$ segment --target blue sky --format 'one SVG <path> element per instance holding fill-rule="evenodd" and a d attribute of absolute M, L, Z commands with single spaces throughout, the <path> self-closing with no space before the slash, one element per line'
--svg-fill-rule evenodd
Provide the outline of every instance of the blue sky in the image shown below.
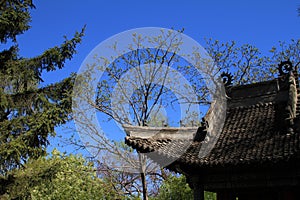
<path fill-rule="evenodd" d="M 50 1 L 34 1 L 37 9 L 32 11 L 32 28 L 23 35 L 19 37 L 21 55 L 31 57 L 39 54 L 49 47 L 60 44 L 63 40 L 63 35 L 67 35 L 70 38 L 76 30 L 80 30 L 83 25 L 87 24 L 86 35 L 78 49 L 78 53 L 71 62 L 67 62 L 66 69 L 57 73 L 49 74 L 44 77 L 47 82 L 51 82 L 64 77 L 71 71 L 77 71 L 81 63 L 85 57 L 97 44 L 113 35 L 126 30 L 141 27 L 159 27 L 180 29 L 184 28 L 187 35 L 193 38 L 201 44 L 204 44 L 204 38 L 213 38 L 222 41 L 227 41 L 234 40 L 241 44 L 248 43 L 256 46 L 262 50 L 266 51 L 274 45 L 278 44 L 278 41 L 287 41 L 293 38 L 298 38 L 300 34 L 300 17 L 298 17 L 297 8 L 300 4 L 300 0 L 263 0 L 242 0 L 229 0 L 225 1 L 219 0 L 201 1 L 203 0 L 183 1 L 176 0 L 168 1 L 157 0 L 147 1 L 138 1 L 134 0 L 120 1 L 112 0 L 108 1 L 88 0 L 83 1 L 59 0 L 54 0 Z"/>
<path fill-rule="evenodd" d="M 81 1 L 77 0 L 54 0 L 50 1 L 34 1 L 37 10 L 32 10 L 32 28 L 23 35 L 19 37 L 20 55 L 26 57 L 32 57 L 38 55 L 48 48 L 62 43 L 64 34 L 70 39 L 77 29 L 79 31 L 86 23 L 87 27 L 82 43 L 78 48 L 78 54 L 75 55 L 73 60 L 66 63 L 66 67 L 60 71 L 48 73 L 43 77 L 46 84 L 60 80 L 66 77 L 72 72 L 76 72 L 79 68 L 84 59 L 91 50 L 102 41 L 115 34 L 130 29 L 142 27 L 157 27 L 181 29 L 185 29 L 184 33 L 193 38 L 201 44 L 204 44 L 204 38 L 210 38 L 217 39 L 224 42 L 234 40 L 241 44 L 248 43 L 257 47 L 266 53 L 271 47 L 278 44 L 278 41 L 288 41 L 293 38 L 298 39 L 300 35 L 300 17 L 298 17 L 297 8 L 300 4 L 300 1 L 292 0 L 287 1 L 281 0 L 238 0 L 182 1 L 177 0 L 167 1 L 160 0 L 144 1 L 131 0 L 121 1 L 112 0 L 108 1 L 90 0 Z"/>

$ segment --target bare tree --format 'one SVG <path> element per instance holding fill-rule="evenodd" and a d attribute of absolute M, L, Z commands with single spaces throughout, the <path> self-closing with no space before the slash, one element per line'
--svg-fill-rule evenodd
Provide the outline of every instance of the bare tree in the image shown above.
<path fill-rule="evenodd" d="M 180 31 L 161 31 L 161 34 L 155 37 L 151 36 L 144 36 L 136 34 L 132 34 L 132 42 L 125 54 L 123 51 L 119 52 L 118 43 L 111 45 L 110 48 L 116 56 L 112 58 L 108 57 L 95 55 L 93 62 L 85 66 L 86 70 L 77 77 L 77 86 L 80 85 L 75 91 L 76 96 L 73 102 L 74 116 L 78 129 L 84 132 L 81 136 L 85 145 L 95 155 L 108 166 L 113 166 L 114 169 L 120 169 L 133 172 L 139 172 L 141 180 L 143 197 L 147 199 L 148 193 L 146 179 L 146 173 L 152 171 L 159 171 L 159 166 L 149 160 L 145 155 L 138 152 L 135 153 L 121 149 L 108 139 L 104 133 L 97 126 L 95 110 L 100 113 L 105 114 L 107 120 L 112 119 L 120 125 L 124 125 L 147 126 L 159 123 L 155 122 L 164 111 L 173 109 L 172 113 L 177 109 L 179 104 L 186 106 L 185 113 L 180 113 L 183 117 L 175 119 L 178 127 L 179 121 L 186 125 L 192 124 L 196 126 L 200 122 L 199 108 L 195 110 L 195 105 L 199 107 L 199 103 L 209 104 L 208 95 L 208 91 L 205 87 L 205 76 L 195 67 L 179 56 L 183 43 Z M 200 63 L 208 64 L 205 56 L 201 55 L 195 50 L 194 55 L 184 55 Z M 92 76 L 100 71 L 101 73 L 101 80 L 96 80 Z M 93 87 L 88 87 L 93 83 L 97 85 L 96 92 Z M 80 115 L 80 113 L 85 113 L 85 115 Z M 209 68 L 210 72 L 214 70 Z"/>

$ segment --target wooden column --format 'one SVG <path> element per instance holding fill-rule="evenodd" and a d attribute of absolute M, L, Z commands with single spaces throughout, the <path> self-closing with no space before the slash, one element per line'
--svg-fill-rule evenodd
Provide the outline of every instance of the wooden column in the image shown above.
<path fill-rule="evenodd" d="M 204 189 L 203 184 L 202 184 L 197 180 L 193 180 L 193 186 L 194 196 L 194 200 L 204 200 Z"/>

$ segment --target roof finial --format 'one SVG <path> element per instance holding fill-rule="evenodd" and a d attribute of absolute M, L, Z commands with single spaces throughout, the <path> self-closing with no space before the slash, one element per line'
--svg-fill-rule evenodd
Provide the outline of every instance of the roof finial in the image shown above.
<path fill-rule="evenodd" d="M 221 77 L 223 80 L 224 85 L 226 86 L 230 86 L 232 84 L 233 76 L 228 72 L 222 72 Z"/>
<path fill-rule="evenodd" d="M 282 75 L 287 74 L 295 69 L 294 68 L 294 67 L 291 61 L 289 60 L 285 61 L 279 63 L 281 64 L 278 64 L 279 75 L 281 76 Z"/>

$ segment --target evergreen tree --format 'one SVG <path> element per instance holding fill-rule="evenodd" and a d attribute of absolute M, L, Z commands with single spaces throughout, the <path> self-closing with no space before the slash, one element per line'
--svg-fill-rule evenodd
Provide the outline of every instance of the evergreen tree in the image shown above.
<path fill-rule="evenodd" d="M 71 59 L 76 50 L 76 45 L 81 42 L 84 30 L 75 34 L 73 38 L 69 40 L 66 37 L 64 43 L 49 49 L 40 55 L 32 58 L 24 58 L 19 55 L 17 36 L 22 34 L 30 28 L 29 22 L 31 21 L 30 10 L 36 8 L 31 0 L 5 0 L 0 2 L 0 41 L 2 46 L 0 54 L 0 155 L 0 186 L 0 195 L 5 189 L 5 185 L 13 181 L 13 177 L 7 176 L 7 172 L 21 166 L 30 158 L 36 158 L 45 154 L 45 150 L 48 143 L 48 135 L 55 135 L 54 127 L 64 123 L 69 119 L 69 115 L 71 111 L 71 104 L 70 95 L 74 76 L 67 78 L 57 83 L 43 87 L 38 87 L 42 80 L 42 73 L 52 71 L 63 68 L 66 60 Z"/>

